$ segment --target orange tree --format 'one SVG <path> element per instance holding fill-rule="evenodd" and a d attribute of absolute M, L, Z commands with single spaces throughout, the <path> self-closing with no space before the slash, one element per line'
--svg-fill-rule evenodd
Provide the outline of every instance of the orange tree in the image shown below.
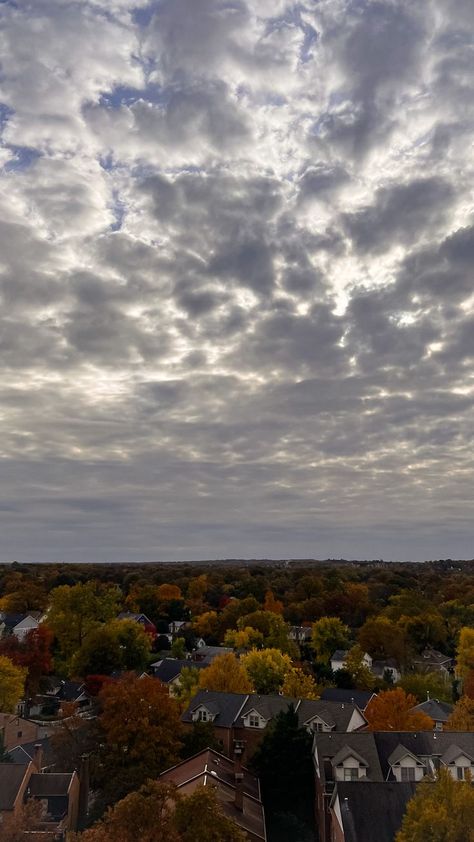
<path fill-rule="evenodd" d="M 98 721 L 103 734 L 104 748 L 101 755 L 102 772 L 100 784 L 105 804 L 109 804 L 141 785 L 149 778 L 157 777 L 162 771 L 175 763 L 179 756 L 181 727 L 178 702 L 169 696 L 167 688 L 156 679 L 147 676 L 139 679 L 135 674 L 129 673 L 119 680 L 104 685 L 99 695 L 102 711 Z"/>
<path fill-rule="evenodd" d="M 383 692 L 371 699 L 365 713 L 371 731 L 409 731 L 432 730 L 434 726 L 433 720 L 423 712 L 411 710 L 417 703 L 417 699 L 400 688 Z"/>

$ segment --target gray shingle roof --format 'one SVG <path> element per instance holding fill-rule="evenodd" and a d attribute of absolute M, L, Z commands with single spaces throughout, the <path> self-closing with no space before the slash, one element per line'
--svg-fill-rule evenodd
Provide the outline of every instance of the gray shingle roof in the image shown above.
<path fill-rule="evenodd" d="M 27 770 L 24 764 L 4 763 L 0 763 L 0 812 L 4 810 L 12 810 L 21 785 L 25 776 Z"/>
<path fill-rule="evenodd" d="M 75 773 L 36 773 L 32 774 L 28 784 L 28 790 L 30 795 L 37 797 L 45 797 L 62 796 L 67 795 L 72 779 Z"/>
<path fill-rule="evenodd" d="M 343 661 L 347 658 L 348 650 L 337 650 L 332 654 L 331 658 L 331 662 L 333 660 L 339 661 Z"/>
<path fill-rule="evenodd" d="M 395 750 L 400 744 L 420 759 L 433 757 L 436 766 L 451 745 L 456 745 L 470 756 L 474 756 L 474 732 L 451 732 L 422 731 L 418 732 L 373 732 L 384 778 L 390 774 L 390 766 L 389 759 Z"/>
<path fill-rule="evenodd" d="M 202 705 L 211 710 L 211 704 L 218 712 L 213 724 L 218 727 L 231 727 L 248 697 L 248 694 L 240 694 L 222 693 L 211 691 L 201 690 L 194 696 L 185 712 L 183 713 L 181 718 L 183 722 L 193 722 L 192 712 Z"/>
<path fill-rule="evenodd" d="M 336 688 L 325 688 L 321 694 L 321 700 L 350 703 L 356 704 L 362 712 L 363 711 L 374 694 L 370 691 L 349 690 Z"/>
<path fill-rule="evenodd" d="M 408 802 L 416 792 L 416 783 L 380 783 L 363 781 L 338 783 L 337 791 L 340 805 L 345 837 L 345 842 L 393 842 L 397 833 L 401 826 Z"/>
<path fill-rule="evenodd" d="M 321 780 L 323 784 L 334 779 L 332 767 L 332 762 L 342 749 L 350 748 L 367 764 L 366 777 L 373 781 L 384 781 L 373 732 L 356 732 L 346 733 L 332 732 L 330 733 L 319 733 L 315 735 L 314 745 L 319 767 Z M 325 760 L 332 761 L 325 764 Z"/>
<path fill-rule="evenodd" d="M 190 668 L 202 669 L 205 665 L 200 662 L 194 662 L 188 659 L 179 659 L 165 658 L 151 665 L 153 669 L 153 673 L 155 677 L 159 678 L 162 682 L 167 683 L 175 679 L 181 672 L 184 667 Z"/>
<path fill-rule="evenodd" d="M 14 763 L 26 765 L 32 760 L 35 753 L 35 746 L 41 745 L 43 752 L 43 760 L 42 765 L 43 767 L 51 764 L 53 760 L 52 752 L 49 737 L 44 737 L 44 738 L 16 746 L 9 750 L 8 753 Z"/>
<path fill-rule="evenodd" d="M 453 711 L 454 706 L 448 703 L 436 700 L 437 699 L 429 699 L 415 706 L 413 710 L 421 711 L 425 713 L 435 721 L 446 722 Z"/>
<path fill-rule="evenodd" d="M 296 708 L 299 700 L 276 695 L 266 695 L 250 694 L 239 717 L 239 721 L 235 724 L 239 727 L 243 725 L 243 719 L 250 711 L 255 710 L 267 721 L 272 719 L 277 716 L 280 712 L 285 711 L 292 705 Z"/>

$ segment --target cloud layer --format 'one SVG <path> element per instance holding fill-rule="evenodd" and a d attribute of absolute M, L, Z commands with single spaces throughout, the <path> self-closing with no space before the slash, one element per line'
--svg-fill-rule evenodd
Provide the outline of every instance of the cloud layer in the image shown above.
<path fill-rule="evenodd" d="M 5 0 L 0 4 L 2 69 L 0 88 L 2 192 L 0 198 L 0 361 L 0 558 L 24 560 L 141 560 L 223 557 L 351 557 L 420 558 L 472 556 L 474 288 L 473 140 L 474 10 L 468 0 L 301 0 L 34 0 Z"/>

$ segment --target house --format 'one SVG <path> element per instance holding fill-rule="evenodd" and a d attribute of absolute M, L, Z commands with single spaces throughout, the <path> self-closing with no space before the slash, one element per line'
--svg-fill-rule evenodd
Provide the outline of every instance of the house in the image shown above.
<path fill-rule="evenodd" d="M 18 745 L 36 741 L 39 736 L 39 728 L 38 724 L 29 720 L 13 714 L 7 713 L 0 713 L 0 730 L 3 735 L 3 744 L 5 749 L 9 750 Z"/>
<path fill-rule="evenodd" d="M 333 842 L 332 827 L 331 800 L 340 783 L 352 782 L 356 784 L 363 782 L 403 784 L 419 782 L 425 775 L 434 773 L 441 767 L 448 769 L 455 780 L 465 780 L 467 771 L 474 770 L 474 732 L 440 732 L 434 731 L 412 732 L 359 732 L 349 733 L 316 733 L 314 739 L 313 752 L 316 781 L 316 812 L 321 842 Z"/>
<path fill-rule="evenodd" d="M 216 657 L 225 654 L 232 654 L 235 652 L 232 648 L 221 646 L 212 646 L 204 644 L 200 646 L 192 653 L 191 657 L 194 662 L 202 662 L 208 667 Z"/>
<path fill-rule="evenodd" d="M 18 815 L 23 805 L 32 799 L 41 802 L 43 808 L 38 831 L 51 831 L 61 834 L 79 829 L 79 811 L 81 795 L 79 779 L 77 773 L 42 773 L 42 749 L 38 746 L 33 759 L 26 763 L 0 763 L 0 823 L 10 816 Z"/>
<path fill-rule="evenodd" d="M 346 664 L 346 660 L 350 650 L 336 650 L 333 654 L 330 660 L 331 669 L 335 672 L 341 669 L 345 669 Z M 364 653 L 362 661 L 370 670 L 372 666 L 372 658 L 368 653 Z"/>
<path fill-rule="evenodd" d="M 352 731 L 365 727 L 367 722 L 357 706 L 352 704 L 311 700 L 293 699 L 277 695 L 235 694 L 201 690 L 193 698 L 181 718 L 185 726 L 199 721 L 212 722 L 216 738 L 221 744 L 225 754 L 230 755 L 234 741 L 242 741 L 245 745 L 245 758 L 250 759 L 263 738 L 266 729 L 270 723 L 280 712 L 287 711 L 292 704 L 297 714 L 300 727 L 305 727 L 311 733 L 323 731 Z"/>
<path fill-rule="evenodd" d="M 266 842 L 266 834 L 264 812 L 261 800 L 259 780 L 241 764 L 240 746 L 235 746 L 233 760 L 211 749 L 207 749 L 199 753 L 166 771 L 160 777 L 159 781 L 175 783 L 179 795 L 191 795 L 199 786 L 214 787 L 219 802 L 226 816 L 234 821 L 246 834 L 249 842 Z"/>
<path fill-rule="evenodd" d="M 452 658 L 430 647 L 426 647 L 420 655 L 416 656 L 412 659 L 412 666 L 414 671 L 422 673 L 431 672 L 440 672 L 447 681 L 453 669 L 454 662 Z"/>
<path fill-rule="evenodd" d="M 347 782 L 338 784 L 334 791 L 330 803 L 331 825 L 332 834 L 331 842 L 393 842 L 401 826 L 408 802 L 415 795 L 416 783 L 396 784 L 364 781 L 360 783 Z"/>
<path fill-rule="evenodd" d="M 157 635 L 157 629 L 154 623 L 143 613 L 121 612 L 116 619 L 123 620 L 130 620 L 142 626 L 145 631 L 153 641 Z"/>
<path fill-rule="evenodd" d="M 376 694 L 371 691 L 354 690 L 350 689 L 326 688 L 321 693 L 320 699 L 326 701 L 331 701 L 349 704 L 355 704 L 362 713 L 364 713 L 371 699 L 375 697 Z"/>
<path fill-rule="evenodd" d="M 454 709 L 454 705 L 435 699 L 427 699 L 427 700 L 415 706 L 412 710 L 415 711 L 421 711 L 433 719 L 436 730 L 443 730 L 446 723 Z"/>
<path fill-rule="evenodd" d="M 151 664 L 151 668 L 154 676 L 164 683 L 168 685 L 171 694 L 173 688 L 180 684 L 181 672 L 183 668 L 204 669 L 207 665 L 201 662 L 194 662 L 189 659 L 182 659 L 164 658 Z"/>
<path fill-rule="evenodd" d="M 42 757 L 40 772 L 52 770 L 54 765 L 54 757 L 51 746 L 49 737 L 47 736 L 35 741 L 16 745 L 9 749 L 8 753 L 13 763 L 27 765 L 29 762 L 34 760 L 39 748 L 42 750 L 41 759 Z"/>
<path fill-rule="evenodd" d="M 42 617 L 42 613 L 33 611 L 28 613 L 18 613 L 0 612 L 0 635 L 7 636 L 13 633 L 21 642 L 31 630 L 35 630 L 39 627 Z"/>
<path fill-rule="evenodd" d="M 289 630 L 289 639 L 295 642 L 300 645 L 307 643 L 311 641 L 312 634 L 312 630 L 311 626 L 291 626 Z"/>

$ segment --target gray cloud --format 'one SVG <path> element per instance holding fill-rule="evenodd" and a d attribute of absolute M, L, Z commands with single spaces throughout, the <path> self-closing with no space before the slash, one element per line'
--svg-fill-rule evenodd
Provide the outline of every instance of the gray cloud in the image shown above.
<path fill-rule="evenodd" d="M 33 5 L 21 0 L 5 7 L 1 97 L 0 300 L 2 482 L 0 486 L 1 558 L 113 560 L 231 556 L 355 556 L 414 558 L 472 555 L 473 285 L 474 230 L 468 188 L 472 181 L 472 3 L 432 0 L 422 12 L 407 0 L 289 2 L 282 0 L 235 1 L 39 0 Z"/>

